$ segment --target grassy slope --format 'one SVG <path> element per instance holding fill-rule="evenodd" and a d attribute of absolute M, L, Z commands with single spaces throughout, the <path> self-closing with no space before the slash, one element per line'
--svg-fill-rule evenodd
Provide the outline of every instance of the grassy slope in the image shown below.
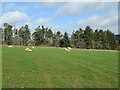
<path fill-rule="evenodd" d="M 118 54 L 117 52 L 99 51 L 89 51 L 77 50 L 73 50 L 70 52 L 65 52 L 64 50 L 55 48 L 34 48 L 32 52 L 28 52 L 24 51 L 25 47 L 15 47 L 13 48 L 3 47 L 3 87 L 6 88 L 6 87 L 13 88 L 17 87 L 19 88 L 23 87 L 30 88 L 52 88 L 50 87 L 57 88 L 92 88 L 97 87 L 95 88 L 110 87 L 110 88 L 117 87 L 118 81 L 117 83 L 118 77 Z"/>

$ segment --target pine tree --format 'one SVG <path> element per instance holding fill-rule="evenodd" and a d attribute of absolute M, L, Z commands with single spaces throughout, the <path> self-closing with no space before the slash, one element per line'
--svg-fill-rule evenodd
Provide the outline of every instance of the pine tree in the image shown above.
<path fill-rule="evenodd" d="M 87 26 L 85 29 L 84 34 L 84 41 L 86 45 L 86 46 L 87 49 L 91 49 L 92 47 L 93 34 L 93 32 L 91 28 L 89 27 L 91 26 Z"/>
<path fill-rule="evenodd" d="M 7 45 L 12 45 L 12 34 L 13 36 L 12 29 L 12 25 L 10 25 L 6 23 L 4 23 L 4 41 L 5 41 Z"/>
<path fill-rule="evenodd" d="M 69 47 L 70 45 L 70 40 L 67 32 L 65 32 L 62 40 L 63 47 Z"/>

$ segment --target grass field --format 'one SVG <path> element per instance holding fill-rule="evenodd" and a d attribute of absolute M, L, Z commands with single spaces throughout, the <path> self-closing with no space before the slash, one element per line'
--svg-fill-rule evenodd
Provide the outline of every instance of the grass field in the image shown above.
<path fill-rule="evenodd" d="M 4 45 L 2 55 L 3 56 L 2 60 L 3 64 L 2 68 L 3 72 L 3 88 L 114 88 L 118 87 L 118 52 L 104 51 L 97 51 L 77 50 L 73 50 L 69 52 L 64 51 L 63 49 L 55 48 L 34 48 L 32 52 L 28 52 L 24 50 L 27 47 L 14 47 L 12 48 L 6 47 Z"/>

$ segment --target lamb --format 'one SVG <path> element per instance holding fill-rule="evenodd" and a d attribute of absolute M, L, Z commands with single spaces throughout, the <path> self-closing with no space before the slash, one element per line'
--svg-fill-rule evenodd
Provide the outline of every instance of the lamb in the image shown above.
<path fill-rule="evenodd" d="M 25 51 L 33 51 L 31 49 L 27 48 L 26 47 Z"/>
<path fill-rule="evenodd" d="M 67 51 L 70 51 L 68 48 Z"/>
<path fill-rule="evenodd" d="M 32 48 L 35 48 L 33 45 Z"/>
<path fill-rule="evenodd" d="M 67 51 L 69 49 L 65 48 L 64 50 Z"/>
<path fill-rule="evenodd" d="M 11 46 L 7 46 L 9 47 L 12 47 L 13 48 L 12 44 Z"/>
<path fill-rule="evenodd" d="M 67 48 L 70 50 L 73 48 L 69 47 Z"/>
<path fill-rule="evenodd" d="M 71 51 L 69 49 L 66 48 L 63 50 L 67 51 Z"/>

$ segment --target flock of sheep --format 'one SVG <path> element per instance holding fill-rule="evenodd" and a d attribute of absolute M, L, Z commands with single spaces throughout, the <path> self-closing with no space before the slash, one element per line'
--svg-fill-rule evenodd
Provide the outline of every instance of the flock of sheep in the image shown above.
<path fill-rule="evenodd" d="M 69 51 L 73 48 L 70 47 L 68 47 L 64 49 L 65 51 Z"/>
<path fill-rule="evenodd" d="M 31 49 L 27 48 L 26 47 L 25 51 L 33 51 Z M 32 48 L 34 48 L 33 45 Z"/>
<path fill-rule="evenodd" d="M 70 47 L 68 47 L 63 50 L 65 51 L 71 51 L 72 48 Z M 28 48 L 26 48 L 25 51 L 32 51 L 32 49 Z M 7 46 L 13 48 L 13 46 L 11 45 L 9 46 Z M 35 48 L 33 45 L 32 48 Z"/>
<path fill-rule="evenodd" d="M 26 47 L 25 51 L 33 51 L 31 49 L 27 48 Z M 11 45 L 7 47 L 13 48 L 13 46 Z M 32 46 L 32 48 L 36 48 L 34 47 Z"/>

